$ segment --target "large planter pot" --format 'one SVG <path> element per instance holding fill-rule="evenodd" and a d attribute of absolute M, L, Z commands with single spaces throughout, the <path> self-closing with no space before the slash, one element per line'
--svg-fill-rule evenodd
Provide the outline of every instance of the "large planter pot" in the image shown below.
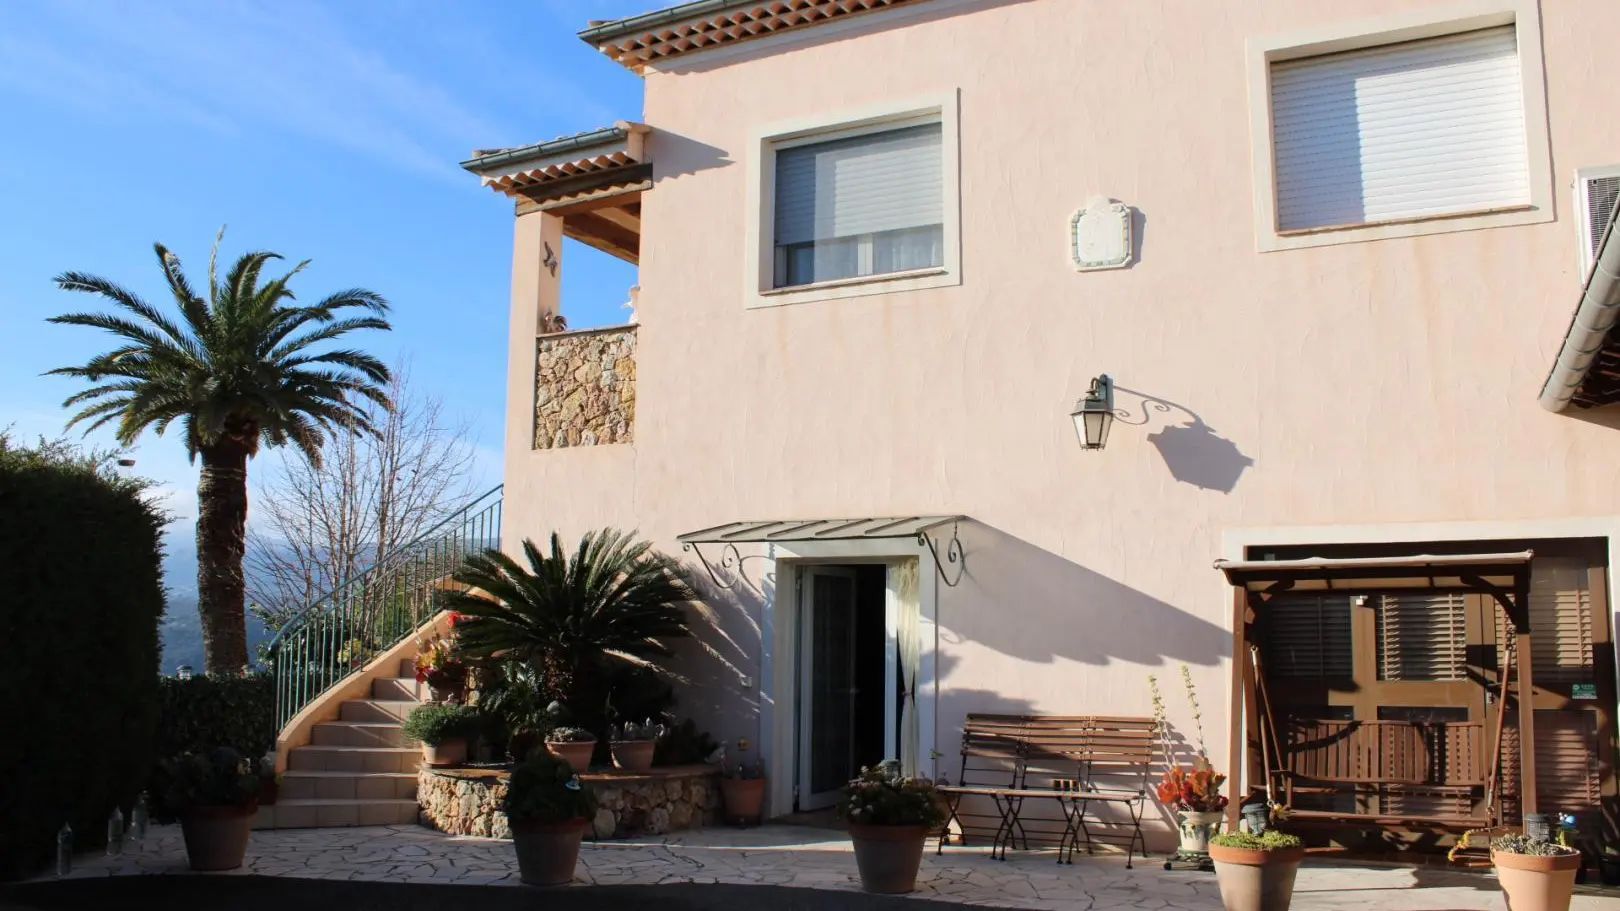
<path fill-rule="evenodd" d="M 1498 852 L 1493 850 L 1490 854 L 1510 911 L 1568 911 L 1577 872 L 1582 864 L 1582 856 L 1578 853 L 1550 856 L 1533 856 Z"/>
<path fill-rule="evenodd" d="M 727 821 L 737 825 L 757 824 L 761 819 L 766 783 L 765 778 L 747 779 L 729 779 L 723 778 L 720 783 Z"/>
<path fill-rule="evenodd" d="M 529 885 L 546 886 L 565 885 L 572 882 L 583 835 L 587 826 L 587 820 L 579 819 L 562 823 L 550 824 L 526 821 L 511 824 L 511 829 L 522 882 Z"/>
<path fill-rule="evenodd" d="M 847 827 L 852 840 L 861 883 L 865 891 L 882 894 L 900 894 L 914 891 L 928 830 L 920 826 L 881 826 L 852 824 Z"/>
<path fill-rule="evenodd" d="M 1208 854 L 1210 839 L 1218 830 L 1225 815 L 1220 811 L 1200 812 L 1183 810 L 1180 814 L 1180 851 L 1185 854 Z"/>
<path fill-rule="evenodd" d="M 545 745 L 547 750 L 551 755 L 568 763 L 575 773 L 583 773 L 587 771 L 596 746 L 596 742 L 556 742 L 546 741 Z"/>
<path fill-rule="evenodd" d="M 611 755 L 614 766 L 622 771 L 643 772 L 651 770 L 656 743 L 653 739 L 641 741 L 616 741 L 611 744 Z"/>
<path fill-rule="evenodd" d="M 251 831 L 252 819 L 258 807 L 254 804 L 246 806 L 207 806 L 195 807 L 179 815 L 190 869 L 198 871 L 221 871 L 241 868 Z"/>
<path fill-rule="evenodd" d="M 1207 850 L 1214 863 L 1223 906 L 1228 911 L 1287 911 L 1290 904 L 1297 871 L 1305 853 L 1303 848 L 1287 848 L 1264 850 L 1225 847 L 1210 843 Z"/>
<path fill-rule="evenodd" d="M 450 738 L 435 746 L 422 743 L 423 764 L 431 768 L 455 767 L 465 763 L 467 755 L 467 744 L 465 738 Z"/>

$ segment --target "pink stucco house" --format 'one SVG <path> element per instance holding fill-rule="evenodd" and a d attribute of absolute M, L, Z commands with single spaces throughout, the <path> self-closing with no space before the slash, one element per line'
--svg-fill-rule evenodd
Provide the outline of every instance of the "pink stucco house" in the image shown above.
<path fill-rule="evenodd" d="M 1617 842 L 1614 610 L 1608 575 L 1620 536 L 1620 345 L 1620 238 L 1610 239 L 1620 175 L 1620 88 L 1609 72 L 1620 7 L 1609 0 L 1281 0 L 1159 5 L 1072 0 L 704 0 L 586 29 L 580 37 L 645 79 L 645 110 L 612 127 L 529 146 L 477 153 L 464 167 L 515 204 L 503 541 L 619 525 L 690 559 L 725 623 L 682 706 L 722 738 L 754 740 L 769 772 L 771 814 L 820 807 L 856 766 L 892 755 L 922 773 L 951 775 L 966 714 L 1149 715 L 1148 674 L 1158 675 L 1178 738 L 1205 741 L 1239 796 L 1262 791 L 1336 833 L 1426 843 L 1479 821 L 1568 811 L 1588 833 Z M 639 265 L 635 325 L 555 333 L 567 238 Z M 1183 663 L 1204 702 L 1200 727 L 1179 695 Z"/>

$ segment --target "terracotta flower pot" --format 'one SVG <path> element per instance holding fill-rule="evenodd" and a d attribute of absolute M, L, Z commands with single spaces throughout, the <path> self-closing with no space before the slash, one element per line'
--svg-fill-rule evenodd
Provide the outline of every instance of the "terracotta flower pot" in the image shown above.
<path fill-rule="evenodd" d="M 219 871 L 235 869 L 242 866 L 246 848 L 250 837 L 252 820 L 257 808 L 256 803 L 245 806 L 205 806 L 195 807 L 179 815 L 190 868 L 197 871 Z"/>
<path fill-rule="evenodd" d="M 645 772 L 652 768 L 653 759 L 656 743 L 653 739 L 641 741 L 616 741 L 611 743 L 611 755 L 614 766 L 621 770 L 633 772 Z"/>
<path fill-rule="evenodd" d="M 568 763 L 576 774 L 585 773 L 588 769 L 597 744 L 593 741 L 587 742 L 558 742 L 546 741 L 545 745 L 547 750 L 551 755 Z"/>
<path fill-rule="evenodd" d="M 1506 897 L 1508 907 L 1514 911 L 1568 911 L 1577 872 L 1582 865 L 1582 856 L 1576 852 L 1551 856 L 1536 856 L 1497 852 L 1493 850 L 1490 855 L 1497 872 L 1499 883 Z"/>
<path fill-rule="evenodd" d="M 865 891 L 882 894 L 900 894 L 914 891 L 928 830 L 920 826 L 876 826 L 850 823 L 848 827 L 853 844 L 860 880 Z"/>
<path fill-rule="evenodd" d="M 578 819 L 566 822 L 552 824 L 529 821 L 516 822 L 511 825 L 514 845 L 517 856 L 521 881 L 526 884 L 541 886 L 565 885 L 572 882 L 587 819 Z"/>
<path fill-rule="evenodd" d="M 422 744 L 423 763 L 430 768 L 444 768 L 462 765 L 467 759 L 467 744 L 465 738 L 450 738 L 435 746 Z"/>
<path fill-rule="evenodd" d="M 765 778 L 747 779 L 735 779 L 723 778 L 720 783 L 727 821 L 737 825 L 759 824 L 761 818 L 766 782 Z"/>
<path fill-rule="evenodd" d="M 1228 911 L 1287 911 L 1290 904 L 1297 870 L 1305 855 L 1304 848 L 1285 848 L 1265 850 L 1226 847 L 1211 843 L 1207 849 L 1214 863 L 1223 906 Z"/>

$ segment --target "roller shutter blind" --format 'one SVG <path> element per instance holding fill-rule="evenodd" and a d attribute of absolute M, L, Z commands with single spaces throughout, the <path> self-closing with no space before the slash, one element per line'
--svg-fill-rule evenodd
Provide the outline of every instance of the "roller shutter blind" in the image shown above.
<path fill-rule="evenodd" d="M 790 245 L 943 224 L 943 190 L 940 123 L 935 123 L 781 149 L 776 153 L 775 244 Z"/>
<path fill-rule="evenodd" d="M 1278 229 L 1283 231 L 1369 223 L 1526 205 L 1531 201 L 1520 64 L 1513 25 L 1271 64 L 1271 94 Z"/>

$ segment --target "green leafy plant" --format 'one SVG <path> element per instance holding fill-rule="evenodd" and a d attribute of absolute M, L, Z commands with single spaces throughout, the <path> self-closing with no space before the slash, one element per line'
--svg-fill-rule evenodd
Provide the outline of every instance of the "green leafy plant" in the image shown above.
<path fill-rule="evenodd" d="M 546 736 L 546 741 L 554 743 L 595 743 L 598 739 L 594 734 L 582 728 L 567 726 L 559 726 L 551 730 Z"/>
<path fill-rule="evenodd" d="M 688 718 L 670 728 L 655 749 L 654 765 L 686 765 L 706 762 L 720 746 L 709 733 L 700 729 L 692 718 Z"/>
<path fill-rule="evenodd" d="M 1543 838 L 1534 837 L 1524 834 L 1508 834 L 1497 837 L 1489 843 L 1493 852 L 1534 856 L 1560 856 L 1578 853 L 1577 849 Z"/>
<path fill-rule="evenodd" d="M 514 824 L 529 822 L 553 824 L 591 817 L 595 811 L 595 803 L 590 791 L 584 788 L 568 763 L 542 752 L 537 752 L 514 768 L 502 806 L 509 821 Z"/>
<path fill-rule="evenodd" d="M 1210 840 L 1210 844 L 1231 848 L 1255 850 L 1274 850 L 1303 847 L 1303 842 L 1299 837 L 1269 828 L 1265 833 L 1257 836 L 1246 832 L 1231 832 L 1215 835 Z"/>
<path fill-rule="evenodd" d="M 523 544 L 523 564 L 496 549 L 468 557 L 453 577 L 463 587 L 449 596 L 449 606 L 463 617 L 457 625 L 459 651 L 474 659 L 504 658 L 532 663 L 543 675 L 546 696 L 570 707 L 579 725 L 600 733 L 605 729 L 614 674 L 633 667 L 658 675 L 675 676 L 654 661 L 671 655 L 667 640 L 691 636 L 688 611 L 705 612 L 679 563 L 629 534 L 607 529 L 587 533 L 573 551 L 566 551 L 558 534 L 551 535 L 549 551 L 526 539 Z"/>
<path fill-rule="evenodd" d="M 55 279 L 61 290 L 95 294 L 117 309 L 113 312 L 75 312 L 51 318 L 49 322 L 110 332 L 117 340 L 114 348 L 75 366 L 57 368 L 49 373 L 82 379 L 91 385 L 63 401 L 64 407 L 81 407 L 68 426 L 88 421 L 88 430 L 112 423 L 119 443 L 129 447 L 150 427 L 161 435 L 173 424 L 181 430 L 189 457 L 203 461 L 198 483 L 198 595 L 208 673 L 235 674 L 248 664 L 242 543 L 247 512 L 247 462 L 264 446 L 295 445 L 316 465 L 328 434 L 376 432 L 358 401 L 365 398 L 386 407 L 389 371 L 377 358 L 351 348 L 318 348 L 357 330 L 391 328 L 382 316 L 389 306 L 379 294 L 362 289 L 342 290 L 311 305 L 296 305 L 289 283 L 308 263 L 303 261 L 281 276 L 261 282 L 262 271 L 280 255 L 258 251 L 242 255 L 222 278 L 216 272 L 219 238 L 215 240 L 203 293 L 195 291 L 175 254 L 159 243 L 153 246 L 173 303 L 168 313 L 112 281 L 85 273 L 67 271 Z"/>
<path fill-rule="evenodd" d="M 198 807 L 251 806 L 256 802 L 260 778 L 251 759 L 228 747 L 218 747 L 206 752 L 186 753 L 161 761 L 154 775 L 152 793 L 154 798 L 153 817 L 164 823 L 172 823 L 187 811 Z"/>
<path fill-rule="evenodd" d="M 845 786 L 837 810 L 838 816 L 846 822 L 867 825 L 919 826 L 934 830 L 945 823 L 947 812 L 944 800 L 929 779 L 903 777 L 899 773 L 898 763 L 890 763 L 862 768 L 860 775 Z"/>
<path fill-rule="evenodd" d="M 431 703 L 415 708 L 406 719 L 402 727 L 406 737 L 429 746 L 437 747 L 450 740 L 467 736 L 476 726 L 479 719 L 476 711 L 467 706 L 454 703 Z"/>

